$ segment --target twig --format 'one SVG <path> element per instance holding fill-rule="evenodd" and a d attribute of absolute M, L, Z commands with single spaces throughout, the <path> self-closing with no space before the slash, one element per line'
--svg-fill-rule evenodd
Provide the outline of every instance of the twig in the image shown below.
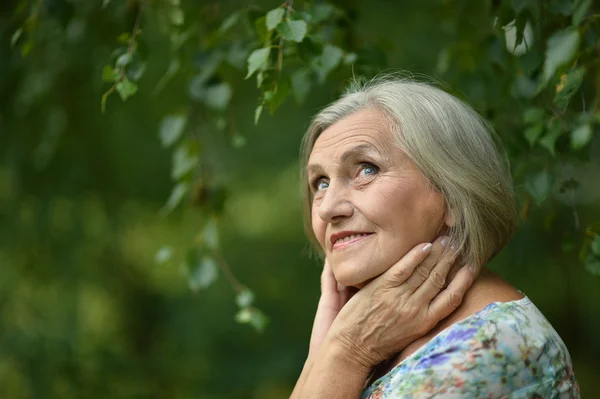
<path fill-rule="evenodd" d="M 133 30 L 128 43 L 127 54 L 132 55 L 135 50 L 136 40 L 141 22 L 142 6 L 140 3 L 136 17 Z M 105 105 L 108 98 L 111 94 L 115 92 L 117 85 L 127 77 L 125 76 L 126 70 L 126 66 L 124 66 L 120 69 L 119 76 L 115 80 L 110 88 L 103 94 L 101 103 L 102 105 L 102 112 L 106 111 L 105 110 Z"/>
<path fill-rule="evenodd" d="M 241 293 L 245 288 L 237 279 L 232 272 L 227 262 L 218 249 L 214 254 L 216 259 L 226 278 L 232 286 L 236 293 Z"/>
<path fill-rule="evenodd" d="M 275 89 L 277 89 L 279 76 L 281 72 L 283 65 L 283 37 L 280 37 L 279 41 L 279 45 L 277 46 L 278 50 L 278 55 L 276 73 L 277 71 L 276 77 L 273 84 Z M 288 0 L 283 4 L 286 5 L 286 13 L 284 18 L 289 18 L 289 17 L 293 10 L 293 0 Z"/>

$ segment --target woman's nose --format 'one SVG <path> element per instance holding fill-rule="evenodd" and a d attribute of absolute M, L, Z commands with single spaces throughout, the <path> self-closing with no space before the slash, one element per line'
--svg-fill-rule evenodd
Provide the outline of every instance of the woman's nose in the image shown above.
<path fill-rule="evenodd" d="M 343 188 L 337 189 L 334 185 L 330 184 L 319 206 L 318 213 L 321 219 L 329 223 L 339 222 L 339 221 L 352 216 L 354 208 L 352 204 L 347 197 L 347 191 Z"/>

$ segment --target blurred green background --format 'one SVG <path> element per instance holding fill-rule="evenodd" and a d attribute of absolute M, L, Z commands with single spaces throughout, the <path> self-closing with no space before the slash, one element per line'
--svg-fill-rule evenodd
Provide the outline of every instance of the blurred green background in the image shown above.
<path fill-rule="evenodd" d="M 203 222 L 203 214 L 188 206 L 165 217 L 158 215 L 171 190 L 171 153 L 161 147 L 157 131 L 163 116 L 186 105 L 188 77 L 181 75 L 156 96 L 151 94 L 168 64 L 168 44 L 150 20 L 143 24 L 143 37 L 148 49 L 148 69 L 139 84 L 139 93 L 125 102 L 110 97 L 105 115 L 100 112 L 100 97 L 107 88 L 100 78 L 118 33 L 129 29 L 130 19 L 118 17 L 123 10 L 113 4 L 103 10 L 98 1 L 67 2 L 73 5 L 66 25 L 43 25 L 47 41 L 25 57 L 10 46 L 11 35 L 20 25 L 13 12 L 23 2 L 11 1 L 0 4 L 0 397 L 5 398 L 283 398 L 289 395 L 305 359 L 313 316 L 319 296 L 320 263 L 310 258 L 302 227 L 297 161 L 300 141 L 313 113 L 339 95 L 341 81 L 350 71 L 312 90 L 302 107 L 289 100 L 272 117 L 265 114 L 253 125 L 258 93 L 254 81 L 238 76 L 228 115 L 248 144 L 236 149 L 227 136 L 211 127 L 211 114 L 196 113 L 195 129 L 202 139 L 202 159 L 229 192 L 220 224 L 221 250 L 236 277 L 255 292 L 257 305 L 271 320 L 263 334 L 235 322 L 235 293 L 222 276 L 208 289 L 193 293 L 179 263 Z M 489 266 L 530 297 L 552 323 L 569 348 L 584 398 L 600 397 L 600 278 L 587 272 L 564 243 L 573 223 L 573 211 L 567 199 L 561 205 L 534 205 L 511 244 Z M 358 38 L 384 48 L 388 67 L 442 78 L 479 109 L 505 106 L 511 99 L 492 100 L 494 77 L 472 67 L 461 74 L 440 77 L 438 52 L 454 38 L 443 28 L 448 18 L 478 34 L 465 16 L 478 10 L 467 5 L 450 13 L 441 1 L 378 1 L 337 3 L 354 15 Z M 577 201 L 580 220 L 597 220 L 600 216 L 600 142 L 596 134 L 587 160 L 582 160 L 575 172 L 589 184 Z M 154 254 L 167 244 L 174 252 L 172 260 L 158 265 Z M 267 11 L 280 3 L 263 1 L 258 3 Z M 244 5 L 240 2 L 222 2 L 229 10 Z"/>

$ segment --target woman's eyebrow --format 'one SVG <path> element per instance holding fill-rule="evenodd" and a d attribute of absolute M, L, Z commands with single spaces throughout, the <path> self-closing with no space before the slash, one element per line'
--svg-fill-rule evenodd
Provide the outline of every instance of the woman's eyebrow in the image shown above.
<path fill-rule="evenodd" d="M 358 159 L 364 156 L 371 155 L 377 155 L 387 159 L 377 148 L 370 144 L 360 144 L 344 152 L 340 158 L 341 162 L 345 162 L 354 159 Z M 317 173 L 323 173 L 323 165 L 316 163 L 314 163 L 307 165 L 307 170 L 308 174 Z"/>
<path fill-rule="evenodd" d="M 344 152 L 341 157 L 341 161 L 344 162 L 349 159 L 353 159 L 368 155 L 382 155 L 373 145 L 369 144 L 360 144 Z"/>
<path fill-rule="evenodd" d="M 322 172 L 323 171 L 323 167 L 319 164 L 309 164 L 307 167 L 307 171 L 309 175 L 312 174 L 317 174 Z"/>

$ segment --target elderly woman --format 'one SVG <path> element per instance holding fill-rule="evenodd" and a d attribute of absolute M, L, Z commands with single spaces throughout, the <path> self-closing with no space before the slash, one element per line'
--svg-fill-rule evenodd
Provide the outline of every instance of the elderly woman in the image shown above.
<path fill-rule="evenodd" d="M 476 112 L 456 98 L 428 84 L 399 79 L 381 79 L 355 88 L 316 115 L 303 142 L 303 168 L 306 184 L 307 231 L 326 259 L 321 282 L 322 293 L 315 319 L 308 358 L 293 393 L 293 399 L 318 398 L 578 398 L 579 392 L 567 349 L 554 329 L 529 299 L 485 267 L 487 262 L 508 243 L 517 223 L 510 178 L 489 126 Z"/>

